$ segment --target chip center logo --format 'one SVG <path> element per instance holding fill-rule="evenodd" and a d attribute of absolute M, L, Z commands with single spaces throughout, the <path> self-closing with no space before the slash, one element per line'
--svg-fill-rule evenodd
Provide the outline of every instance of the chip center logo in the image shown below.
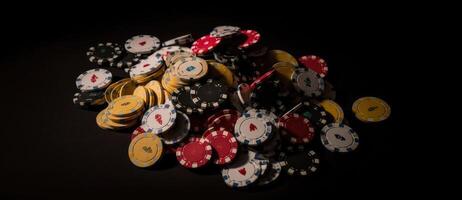
<path fill-rule="evenodd" d="M 155 119 L 158 123 L 162 125 L 163 124 L 162 115 L 158 114 L 155 114 Z"/>
<path fill-rule="evenodd" d="M 304 82 L 306 86 L 311 86 L 311 79 L 307 78 L 303 80 L 305 81 Z"/>
<path fill-rule="evenodd" d="M 249 129 L 251 132 L 252 132 L 256 130 L 257 130 L 257 126 L 255 124 L 251 123 L 250 122 Z"/>
<path fill-rule="evenodd" d="M 338 134 L 335 134 L 335 138 L 341 141 L 345 141 L 346 139 L 346 138 Z"/>
<path fill-rule="evenodd" d="M 371 106 L 373 107 L 369 107 L 368 110 L 370 112 L 372 112 L 376 110 L 377 108 L 378 110 L 378 106 Z"/>
<path fill-rule="evenodd" d="M 312 115 L 310 112 L 304 112 L 303 115 L 305 117 L 311 119 Z"/>
<path fill-rule="evenodd" d="M 98 77 L 98 75 L 97 77 L 94 73 L 91 77 L 91 80 L 89 80 L 93 83 L 97 81 Z"/>
<path fill-rule="evenodd" d="M 125 102 L 120 105 L 122 106 L 126 106 L 130 104 L 130 102 Z"/>
<path fill-rule="evenodd" d="M 140 47 L 141 46 L 144 46 L 146 43 L 146 41 L 141 41 L 143 42 L 139 42 Z"/>
<path fill-rule="evenodd" d="M 196 69 L 197 68 L 193 66 L 189 66 L 185 69 L 189 72 L 190 72 Z"/>
<path fill-rule="evenodd" d="M 246 169 L 244 168 L 242 168 L 237 171 L 244 176 L 246 175 Z"/>
<path fill-rule="evenodd" d="M 144 146 L 142 148 L 144 152 L 148 153 L 152 153 L 153 152 L 151 147 L 149 146 L 150 147 Z"/>

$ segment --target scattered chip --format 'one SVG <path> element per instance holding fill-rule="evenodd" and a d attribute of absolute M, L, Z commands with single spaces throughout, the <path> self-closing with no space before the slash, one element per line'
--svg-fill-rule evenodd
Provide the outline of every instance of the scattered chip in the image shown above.
<path fill-rule="evenodd" d="M 315 151 L 306 149 L 302 146 L 298 146 L 294 147 L 293 146 L 289 146 L 286 153 L 284 152 L 281 153 L 279 159 L 282 160 L 282 164 L 283 168 L 288 175 L 299 176 L 304 176 L 311 175 L 318 170 L 320 162 L 319 156 Z"/>
<path fill-rule="evenodd" d="M 148 54 L 153 52 L 158 49 L 161 45 L 160 41 L 157 37 L 150 35 L 136 35 L 138 36 L 134 36 L 126 41 L 125 44 L 125 48 L 128 52 L 136 54 Z"/>
<path fill-rule="evenodd" d="M 161 105 L 155 106 L 147 110 L 143 117 L 142 122 L 142 124 L 146 124 L 148 127 L 148 131 L 157 134 L 163 133 L 169 130 L 175 123 L 176 118 L 177 116 L 177 112 L 173 107 L 172 105 L 168 104 L 163 104 Z"/>
<path fill-rule="evenodd" d="M 328 69 L 327 64 L 324 59 L 314 55 L 307 55 L 299 58 L 298 60 L 301 64 L 307 68 L 312 70 L 317 73 L 322 77 L 324 77 L 327 75 Z"/>
<path fill-rule="evenodd" d="M 206 139 L 201 138 L 201 139 L 189 141 L 189 142 L 179 146 L 176 151 L 176 155 L 177 159 L 181 165 L 187 168 L 196 168 L 201 167 L 207 164 L 210 160 L 212 156 L 212 148 L 209 141 Z"/>
<path fill-rule="evenodd" d="M 326 111 L 331 115 L 336 123 L 342 123 L 342 122 L 344 118 L 344 113 L 342 108 L 337 103 L 332 100 L 327 100 L 329 99 L 321 101 L 319 105 Z"/>
<path fill-rule="evenodd" d="M 235 134 L 238 141 L 243 144 L 248 145 L 259 145 L 266 141 L 270 137 L 273 132 L 273 127 L 270 121 L 264 118 L 262 114 L 258 114 L 254 116 L 247 114 L 243 114 L 237 121 L 235 127 Z"/>
<path fill-rule="evenodd" d="M 96 46 L 90 47 L 86 54 L 87 54 L 88 57 L 90 62 L 100 65 L 106 65 L 116 60 L 121 56 L 122 52 L 118 44 L 109 42 L 107 43 L 100 43 Z"/>
<path fill-rule="evenodd" d="M 301 92 L 306 96 L 311 97 L 316 97 L 321 95 L 324 89 L 324 80 L 320 75 L 313 71 L 308 69 L 302 68 L 296 68 L 294 72 L 291 77 L 291 79 L 294 85 L 295 89 L 296 89 Z"/>
<path fill-rule="evenodd" d="M 79 91 L 73 92 L 73 103 L 87 109 L 98 112 L 96 119 L 97 126 L 104 130 L 130 133 L 129 158 L 134 165 L 142 168 L 154 166 L 165 154 L 169 156 L 175 154 L 179 165 L 189 169 L 200 168 L 207 170 L 221 169 L 223 180 L 229 187 L 236 188 L 268 185 L 277 180 L 283 171 L 290 176 L 305 176 L 313 174 L 319 169 L 320 157 L 313 149 L 321 145 L 331 152 L 354 152 L 359 146 L 359 135 L 350 128 L 346 114 L 340 106 L 352 99 L 341 98 L 334 102 L 337 94 L 332 84 L 324 80 L 328 72 L 326 61 L 315 55 L 302 56 L 297 59 L 286 51 L 269 49 L 257 31 L 233 26 L 217 26 L 209 34 L 194 41 L 191 33 L 162 42 L 153 35 L 138 35 L 127 40 L 123 50 L 115 43 L 101 43 L 87 51 L 88 59 L 97 66 L 123 68 L 120 73 L 115 69 L 108 70 L 99 68 L 89 70 L 77 76 L 76 85 Z M 379 122 L 389 118 L 391 111 L 390 107 L 384 100 L 374 97 L 362 97 L 353 102 L 352 111 L 360 122 Z M 204 167 L 211 162 L 219 166 Z M 320 140 L 316 139 L 320 133 Z"/>
<path fill-rule="evenodd" d="M 79 90 L 83 92 L 88 92 L 92 91 L 105 89 L 111 82 L 112 80 L 112 73 L 109 71 L 105 69 L 99 68 L 95 68 L 97 69 L 92 69 L 85 72 L 79 75 L 76 80 L 76 85 Z"/>
<path fill-rule="evenodd" d="M 248 155 L 242 153 L 238 156 L 236 161 L 222 169 L 222 176 L 225 182 L 229 187 L 238 188 L 248 186 L 256 182 L 259 177 L 261 173 L 261 168 L 259 164 L 254 161 L 250 159 Z"/>
<path fill-rule="evenodd" d="M 160 138 L 154 134 L 148 132 L 146 133 L 140 134 L 133 138 L 128 149 L 128 153 L 130 160 L 135 166 L 143 168 L 153 166 L 161 157 L 163 150 L 162 143 Z"/>
<path fill-rule="evenodd" d="M 218 158 L 213 162 L 216 164 L 222 165 L 225 164 L 230 163 L 235 157 L 237 153 L 238 149 L 238 144 L 234 136 L 229 132 L 225 130 L 216 130 L 212 131 L 205 137 L 210 143 L 217 153 Z"/>
<path fill-rule="evenodd" d="M 375 97 L 362 97 L 354 102 L 352 108 L 353 113 L 355 113 L 355 116 L 360 120 L 364 122 L 378 122 L 382 121 L 386 119 L 390 116 L 391 112 L 391 109 L 389 105 L 383 100 L 379 98 Z"/>
<path fill-rule="evenodd" d="M 353 151 L 358 147 L 359 143 L 359 138 L 356 132 L 346 125 L 337 123 L 329 124 L 322 128 L 321 139 L 322 144 L 330 151 L 335 152 L 349 152 Z"/>

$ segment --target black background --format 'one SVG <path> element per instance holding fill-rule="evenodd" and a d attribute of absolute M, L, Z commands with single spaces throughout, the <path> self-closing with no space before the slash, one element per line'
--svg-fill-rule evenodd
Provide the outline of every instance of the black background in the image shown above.
<path fill-rule="evenodd" d="M 162 5 L 140 5 L 135 9 L 129 9 L 131 4 L 116 6 L 106 9 L 102 7 L 78 6 L 73 9 L 50 9 L 22 10 L 22 14 L 27 13 L 29 17 L 21 19 L 3 15 L 7 29 L 2 33 L 3 41 L 0 64 L 5 75 L 2 79 L 2 106 L 4 110 L 1 169 L 1 196 L 12 197 L 36 196 L 53 198 L 104 197 L 167 197 L 175 199 L 188 197 L 213 198 L 281 198 L 289 195 L 298 194 L 306 196 L 355 196 L 371 192 L 398 191 L 404 183 L 400 177 L 404 171 L 398 167 L 399 151 L 404 107 L 400 90 L 403 84 L 402 71 L 398 74 L 396 69 L 400 66 L 400 52 L 405 47 L 396 45 L 398 39 L 405 35 L 402 31 L 407 24 L 386 14 L 391 10 L 374 8 L 366 10 L 332 9 L 328 6 L 306 5 L 300 7 L 296 5 L 261 8 L 257 5 L 243 6 L 237 3 L 229 6 L 205 6 L 173 8 Z M 99 42 L 112 41 L 122 43 L 128 38 L 136 34 L 152 34 L 164 41 L 179 35 L 190 33 L 196 38 L 208 33 L 215 26 L 228 24 L 258 30 L 272 49 L 284 49 L 297 57 L 306 54 L 316 54 L 326 59 L 329 65 L 329 74 L 327 78 L 337 89 L 337 100 L 342 105 L 353 128 L 360 134 L 361 142 L 360 148 L 354 153 L 341 155 L 324 152 L 321 170 L 316 176 L 305 178 L 285 178 L 271 187 L 234 191 L 226 187 L 219 174 L 205 171 L 193 172 L 176 165 L 150 170 L 139 169 L 131 164 L 127 155 L 130 134 L 101 130 L 95 124 L 96 112 L 81 110 L 73 105 L 71 99 L 76 90 L 75 79 L 79 74 L 93 66 L 84 55 L 88 47 Z M 376 96 L 385 99 L 392 106 L 392 115 L 386 122 L 377 124 L 364 124 L 355 119 L 351 112 L 351 106 L 354 100 L 363 96 Z M 400 10 L 392 10 L 396 15 Z M 395 184 L 385 184 L 391 181 Z"/>

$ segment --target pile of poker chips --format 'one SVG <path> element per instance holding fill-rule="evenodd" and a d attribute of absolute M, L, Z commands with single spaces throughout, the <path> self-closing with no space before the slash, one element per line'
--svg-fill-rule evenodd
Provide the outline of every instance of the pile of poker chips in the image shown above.
<path fill-rule="evenodd" d="M 254 30 L 243 30 L 235 26 L 220 26 L 214 28 L 210 33 L 194 41 L 191 34 L 181 36 L 162 42 L 153 35 L 138 35 L 127 40 L 123 50 L 115 43 L 102 43 L 90 48 L 87 54 L 91 62 L 103 67 L 114 66 L 125 70 L 130 76 L 112 83 L 112 73 L 105 69 L 98 68 L 86 71 L 79 76 L 76 82 L 79 92 L 74 95 L 74 103 L 85 108 L 109 104 L 97 116 L 97 123 L 101 128 L 116 130 L 135 128 L 132 132 L 128 153 L 131 162 L 138 167 L 151 167 L 162 160 L 163 156 L 175 156 L 181 166 L 188 169 L 205 168 L 209 165 L 218 165 L 225 184 L 234 188 L 268 185 L 283 175 L 296 176 L 314 175 L 320 166 L 320 150 L 315 148 L 318 143 L 331 152 L 352 152 L 359 146 L 359 135 L 347 124 L 342 107 L 335 101 L 336 93 L 332 84 L 325 80 L 328 70 L 327 62 L 318 56 L 312 55 L 301 56 L 297 59 L 288 52 L 280 50 L 270 50 L 264 44 L 259 33 Z M 361 122 L 379 122 L 389 118 L 391 111 L 390 106 L 384 101 L 375 97 L 363 97 L 354 102 L 352 111 Z"/>

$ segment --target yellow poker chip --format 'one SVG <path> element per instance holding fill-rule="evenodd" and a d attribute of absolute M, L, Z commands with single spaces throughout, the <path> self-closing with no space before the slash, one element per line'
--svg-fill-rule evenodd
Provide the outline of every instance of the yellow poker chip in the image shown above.
<path fill-rule="evenodd" d="M 140 110 L 140 111 L 135 113 L 132 115 L 123 117 L 119 117 L 112 115 L 105 115 L 107 116 L 105 117 L 114 122 L 121 123 L 126 123 L 134 120 L 138 118 L 143 114 L 145 113 L 141 112 L 145 110 Z"/>
<path fill-rule="evenodd" d="M 291 81 L 291 77 L 295 70 L 295 66 L 293 64 L 286 62 L 278 62 L 271 66 L 275 69 L 275 74 L 279 77 L 284 86 L 290 86 L 292 85 Z"/>
<path fill-rule="evenodd" d="M 104 95 L 105 101 L 108 103 L 110 103 L 112 100 L 111 94 L 113 90 L 116 85 L 114 82 L 113 84 L 109 85 L 106 89 Z"/>
<path fill-rule="evenodd" d="M 375 97 L 362 97 L 357 100 L 353 103 L 352 110 L 355 114 L 356 117 L 360 120 L 364 122 L 378 122 L 382 121 L 386 119 L 390 116 L 391 112 L 391 109 L 387 102 L 379 98 Z"/>
<path fill-rule="evenodd" d="M 160 82 L 156 80 L 153 80 L 144 86 L 152 90 L 155 94 L 157 98 L 157 105 L 163 104 L 164 100 L 164 93 L 162 91 L 162 86 Z"/>
<path fill-rule="evenodd" d="M 153 166 L 161 157 L 163 152 L 163 148 L 162 143 L 160 138 L 151 132 L 140 134 L 133 138 L 130 143 L 128 150 L 128 155 L 131 161 L 135 166 L 143 168 Z"/>
<path fill-rule="evenodd" d="M 149 103 L 147 104 L 148 108 L 150 108 L 154 106 L 155 106 L 156 100 L 157 99 L 156 96 L 155 92 L 152 90 L 148 88 L 146 88 L 149 94 Z"/>
<path fill-rule="evenodd" d="M 119 96 L 122 96 L 129 95 L 133 94 L 134 91 L 137 86 L 136 87 L 136 83 L 131 80 L 128 81 L 122 84 L 121 88 L 120 86 Z"/>
<path fill-rule="evenodd" d="M 124 79 L 117 81 L 119 82 L 114 83 L 114 87 L 111 92 L 110 94 L 111 100 L 112 101 L 117 98 L 120 97 L 120 90 L 123 84 L 126 84 L 124 83 L 128 82 L 132 80 L 130 78 L 126 78 Z"/>
<path fill-rule="evenodd" d="M 128 128 L 132 127 L 138 123 L 138 118 L 136 118 L 132 120 L 128 121 L 118 122 L 113 121 L 108 118 L 107 117 L 108 115 L 106 111 L 106 117 L 104 117 L 103 120 L 104 124 L 105 124 L 111 129 L 115 130 L 119 130 Z"/>
<path fill-rule="evenodd" d="M 145 105 L 144 104 L 143 99 L 133 95 L 126 95 L 113 100 L 109 105 L 107 109 L 108 113 L 108 114 L 120 117 L 128 116 L 139 111 L 143 109 Z"/>
<path fill-rule="evenodd" d="M 286 62 L 291 64 L 296 67 L 298 67 L 298 62 L 292 55 L 287 52 L 280 50 L 271 50 L 266 53 L 268 62 L 267 64 L 272 65 L 278 62 Z"/>
<path fill-rule="evenodd" d="M 224 79 L 226 84 L 230 87 L 235 87 L 237 82 L 234 77 L 234 75 L 229 68 L 222 64 L 213 60 L 207 60 L 207 64 L 209 65 L 210 74 L 215 77 L 220 77 Z"/>
<path fill-rule="evenodd" d="M 105 124 L 106 120 L 105 121 L 106 117 L 106 112 L 107 110 L 105 109 L 101 111 L 97 114 L 96 118 L 96 122 L 99 127 L 106 130 L 111 128 L 106 122 Z"/>
<path fill-rule="evenodd" d="M 147 89 L 143 86 L 137 86 L 135 90 L 133 91 L 133 95 L 138 97 L 142 99 L 144 101 L 145 105 L 148 105 L 149 103 L 149 93 L 148 89 Z"/>
<path fill-rule="evenodd" d="M 324 108 L 324 110 L 331 114 L 333 117 L 336 123 L 340 123 L 342 122 L 344 118 L 344 114 L 343 110 L 340 105 L 339 105 L 335 102 L 331 100 L 324 100 L 320 102 L 319 105 Z"/>

